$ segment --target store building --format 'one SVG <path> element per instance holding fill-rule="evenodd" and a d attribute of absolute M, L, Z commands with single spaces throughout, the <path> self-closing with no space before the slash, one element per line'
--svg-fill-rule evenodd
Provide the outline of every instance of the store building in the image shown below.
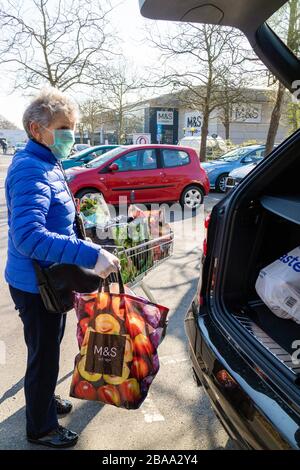
<path fill-rule="evenodd" d="M 191 109 L 182 103 L 179 93 L 163 95 L 155 98 L 130 105 L 124 117 L 124 131 L 126 143 L 132 143 L 132 136 L 136 133 L 144 133 L 151 135 L 151 143 L 176 144 L 185 136 L 194 135 L 200 135 L 203 117 L 201 111 Z M 235 145 L 250 141 L 256 141 L 260 143 L 265 143 L 267 136 L 272 111 L 274 104 L 275 92 L 263 89 L 248 89 L 244 91 L 245 101 L 234 105 L 231 112 L 230 129 L 230 139 Z M 217 109 L 210 115 L 209 126 L 209 135 L 215 134 L 225 139 L 225 128 L 222 122 L 222 111 Z M 96 132 L 100 143 L 117 143 L 115 127 L 117 123 L 107 122 Z M 287 119 L 287 112 L 288 100 L 286 99 L 283 107 L 282 116 L 275 142 L 281 142 L 289 135 L 289 127 Z"/>

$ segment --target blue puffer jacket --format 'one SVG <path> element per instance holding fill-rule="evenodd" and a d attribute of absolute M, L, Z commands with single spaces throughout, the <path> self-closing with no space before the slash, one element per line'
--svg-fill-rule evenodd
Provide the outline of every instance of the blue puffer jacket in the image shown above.
<path fill-rule="evenodd" d="M 55 262 L 60 263 L 74 264 L 88 268 L 94 268 L 98 257 L 100 246 L 77 238 L 75 222 L 75 209 L 58 162 L 50 150 L 34 141 L 30 140 L 23 151 L 18 152 L 14 157 L 9 168 L 5 184 L 6 198 L 8 210 L 8 223 L 9 227 L 8 240 L 8 257 L 5 272 L 5 279 L 11 286 L 27 292 L 38 293 L 37 281 L 33 265 L 32 259 L 40 260 L 40 266 L 48 266 Z"/>

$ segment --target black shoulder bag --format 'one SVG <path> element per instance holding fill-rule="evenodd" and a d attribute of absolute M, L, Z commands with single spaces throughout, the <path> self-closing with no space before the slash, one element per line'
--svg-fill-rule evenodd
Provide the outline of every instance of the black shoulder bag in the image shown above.
<path fill-rule="evenodd" d="M 99 276 L 95 274 L 92 269 L 88 269 L 72 264 L 61 264 L 57 263 L 45 268 L 40 266 L 36 260 L 32 260 L 37 278 L 39 291 L 46 309 L 51 313 L 65 313 L 73 308 L 74 296 L 74 291 L 82 293 L 88 293 L 93 292 L 99 288 Z M 60 166 L 64 177 L 67 189 L 74 203 L 75 211 L 75 221 L 78 238 L 82 239 L 86 238 L 84 225 L 80 214 L 78 211 L 73 195 L 68 186 L 63 168 L 60 163 Z"/>

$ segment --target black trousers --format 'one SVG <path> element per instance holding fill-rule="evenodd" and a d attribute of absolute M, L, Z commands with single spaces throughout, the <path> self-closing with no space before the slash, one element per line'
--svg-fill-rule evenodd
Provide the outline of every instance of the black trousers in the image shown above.
<path fill-rule="evenodd" d="M 19 311 L 19 315 L 23 323 L 25 340 L 28 352 L 27 365 L 24 384 L 26 404 L 26 424 L 27 435 L 34 438 L 41 437 L 57 427 L 58 423 L 54 395 L 59 369 L 60 343 L 63 337 L 66 319 L 66 315 L 49 313 L 45 308 L 40 294 L 32 294 L 9 286 L 10 292 L 15 305 L 15 309 Z"/>

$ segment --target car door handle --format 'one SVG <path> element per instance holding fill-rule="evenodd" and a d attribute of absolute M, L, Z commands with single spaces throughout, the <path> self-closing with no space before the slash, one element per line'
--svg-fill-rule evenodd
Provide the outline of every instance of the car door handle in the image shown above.
<path fill-rule="evenodd" d="M 106 179 L 104 177 L 100 177 L 99 179 L 100 181 L 104 181 Z"/>
<path fill-rule="evenodd" d="M 164 172 L 160 172 L 160 176 L 164 176 L 165 178 L 166 174 L 165 172 Z"/>

